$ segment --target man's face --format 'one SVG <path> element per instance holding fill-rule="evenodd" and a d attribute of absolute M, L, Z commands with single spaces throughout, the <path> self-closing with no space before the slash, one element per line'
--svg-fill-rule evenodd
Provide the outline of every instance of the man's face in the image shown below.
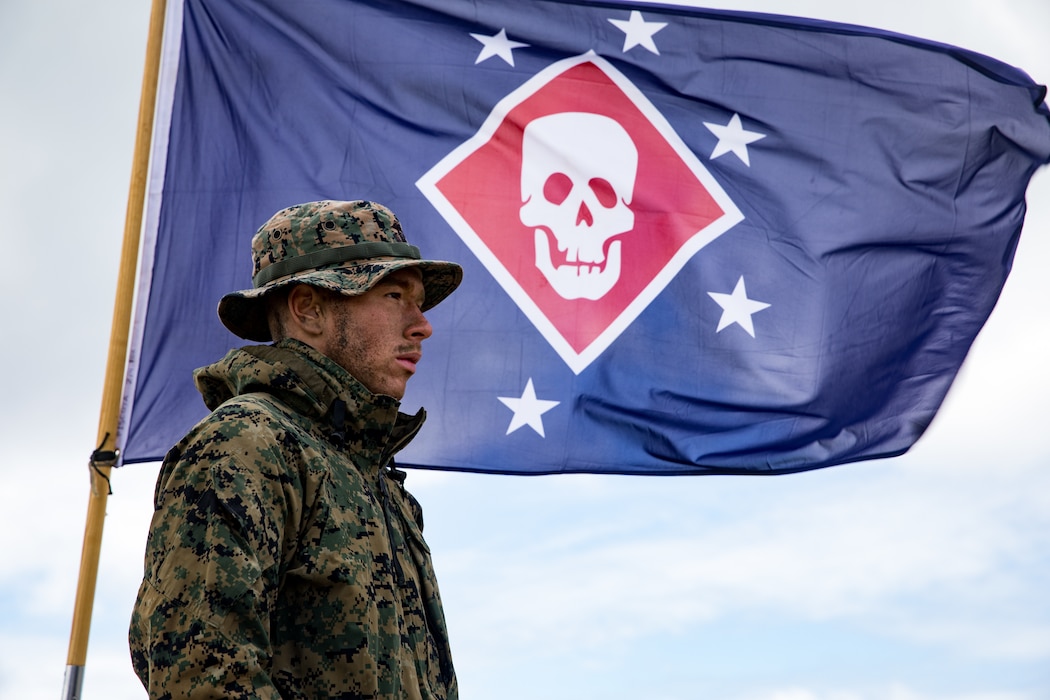
<path fill-rule="evenodd" d="M 421 342 L 432 334 L 432 328 L 420 310 L 426 296 L 419 269 L 408 268 L 396 271 L 386 276 L 364 294 L 352 297 L 343 296 L 331 297 L 326 333 L 331 340 L 326 345 L 324 353 L 344 368 L 373 393 L 388 395 L 400 400 L 404 395 L 407 381 L 414 373 L 421 356 Z"/>

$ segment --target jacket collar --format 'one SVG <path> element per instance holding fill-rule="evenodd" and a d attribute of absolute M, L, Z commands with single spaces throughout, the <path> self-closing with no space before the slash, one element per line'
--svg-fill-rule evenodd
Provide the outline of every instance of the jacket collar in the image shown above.
<path fill-rule="evenodd" d="M 194 379 L 209 408 L 213 409 L 229 398 L 251 392 L 270 393 L 304 417 L 325 427 L 323 431 L 335 442 L 342 442 L 353 451 L 380 452 L 368 456 L 383 464 L 415 436 L 426 418 L 423 408 L 413 416 L 399 412 L 400 401 L 392 397 L 374 394 L 342 367 L 310 346 L 294 339 L 284 339 L 273 345 L 253 345 L 230 351 L 220 362 L 197 370 Z"/>

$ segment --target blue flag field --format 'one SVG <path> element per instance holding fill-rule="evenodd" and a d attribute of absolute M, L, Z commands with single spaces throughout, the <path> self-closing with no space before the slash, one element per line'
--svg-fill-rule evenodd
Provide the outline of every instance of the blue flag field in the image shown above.
<path fill-rule="evenodd" d="M 403 403 L 409 413 L 424 405 L 428 423 L 398 461 L 405 466 L 515 474 L 579 472 L 643 474 L 786 473 L 903 453 L 920 437 L 933 418 L 1007 279 L 1025 214 L 1025 190 L 1034 171 L 1050 161 L 1050 117 L 1043 89 L 1014 67 L 962 49 L 860 27 L 772 16 L 635 3 L 534 1 L 172 0 L 168 6 L 140 277 L 119 436 L 124 463 L 156 461 L 206 412 L 190 373 L 243 343 L 219 323 L 214 307 L 223 293 L 251 286 L 250 237 L 274 211 L 316 199 L 372 199 L 391 207 L 424 257 L 458 261 L 465 269 L 461 289 L 427 315 L 435 329 Z"/>

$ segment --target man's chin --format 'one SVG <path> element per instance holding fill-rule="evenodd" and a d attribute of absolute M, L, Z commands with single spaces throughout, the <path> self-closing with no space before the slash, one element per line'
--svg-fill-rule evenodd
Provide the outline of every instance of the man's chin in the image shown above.
<path fill-rule="evenodd" d="M 382 387 L 377 391 L 374 390 L 373 393 L 389 396 L 399 401 L 403 398 L 407 388 L 407 381 L 411 376 L 410 374 L 400 381 L 393 379 L 384 383 Z"/>

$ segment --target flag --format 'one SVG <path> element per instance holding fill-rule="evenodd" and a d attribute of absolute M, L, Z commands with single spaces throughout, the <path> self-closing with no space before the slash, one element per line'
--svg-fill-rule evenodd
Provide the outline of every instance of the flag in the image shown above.
<path fill-rule="evenodd" d="M 222 293 L 250 286 L 249 240 L 258 226 L 280 207 L 317 199 L 373 199 L 391 207 L 425 257 L 455 260 L 466 268 L 462 287 L 428 315 L 435 330 L 402 404 L 428 408 L 428 423 L 398 459 L 405 466 L 517 474 L 577 472 L 651 474 L 784 473 L 900 454 L 928 427 L 1007 278 L 1024 217 L 1026 185 L 1036 168 L 1050 161 L 1050 118 L 1043 89 L 1018 69 L 961 49 L 877 30 L 794 18 L 635 3 L 325 0 L 186 0 L 169 3 L 141 271 L 120 431 L 124 463 L 158 460 L 206 410 L 191 384 L 191 371 L 243 343 L 219 324 L 214 307 Z"/>

